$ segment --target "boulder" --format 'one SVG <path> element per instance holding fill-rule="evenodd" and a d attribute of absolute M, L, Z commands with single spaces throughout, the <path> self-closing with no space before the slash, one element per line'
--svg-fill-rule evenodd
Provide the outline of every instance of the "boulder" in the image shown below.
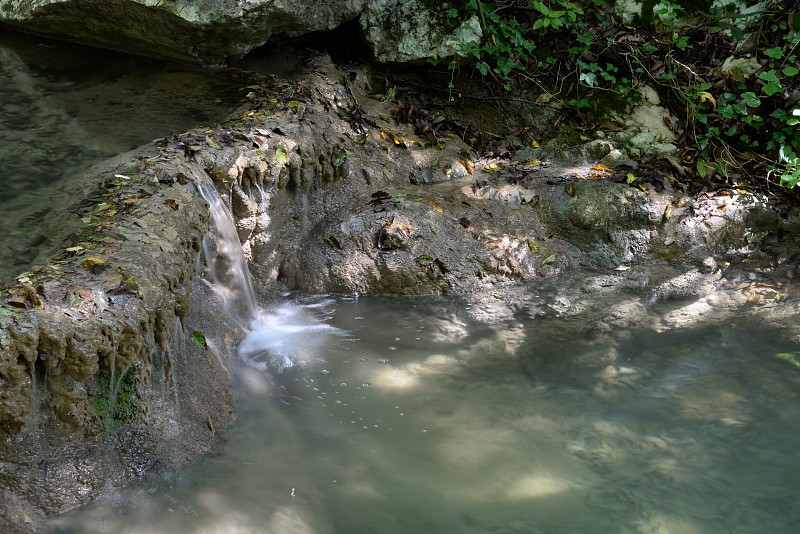
<path fill-rule="evenodd" d="M 346 22 L 359 20 L 367 41 L 380 61 L 409 61 L 450 56 L 460 50 L 460 43 L 479 39 L 480 29 L 475 18 L 462 27 L 462 19 L 447 14 L 450 4 L 422 1 L 383 0 L 377 3 L 364 0 L 340 0 L 325 2 L 302 0 L 200 0 L 100 0 L 89 2 L 74 0 L 35 0 L 28 2 L 0 0 L 0 24 L 20 30 L 92 45 L 197 64 L 222 64 L 237 60 L 275 35 L 295 36 L 333 29 Z"/>

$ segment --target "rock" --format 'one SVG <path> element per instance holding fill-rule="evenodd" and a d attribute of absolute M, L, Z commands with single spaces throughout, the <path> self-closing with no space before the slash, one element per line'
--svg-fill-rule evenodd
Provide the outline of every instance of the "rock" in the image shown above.
<path fill-rule="evenodd" d="M 379 61 L 412 61 L 449 57 L 459 52 L 462 44 L 479 40 L 481 33 L 476 17 L 463 21 L 447 14 L 448 4 L 423 1 L 383 0 L 376 2 L 361 0 L 339 0 L 320 3 L 306 0 L 275 2 L 271 0 L 205 0 L 201 2 L 187 1 L 134 0 L 86 2 L 51 0 L 37 0 L 21 3 L 14 0 L 0 0 L 0 24 L 16 29 L 92 45 L 198 64 L 222 64 L 239 59 L 251 50 L 266 43 L 272 36 L 280 34 L 296 36 L 335 28 L 346 22 L 358 19 L 366 39 Z"/>
<path fill-rule="evenodd" d="M 660 99 L 657 93 L 652 87 L 647 86 L 643 86 L 639 89 L 642 99 L 641 103 L 634 107 L 625 119 L 626 124 L 634 127 L 638 127 L 643 131 L 650 132 L 665 142 L 671 142 L 675 140 L 675 135 L 670 125 L 678 123 L 676 119 L 670 115 L 669 111 L 665 108 L 660 106 Z"/>
<path fill-rule="evenodd" d="M 613 168 L 622 165 L 629 165 L 633 166 L 634 161 L 630 159 L 626 152 L 622 149 L 615 148 L 613 149 L 599 161 L 599 163 L 610 168 Z"/>
<path fill-rule="evenodd" d="M 368 3 L 359 19 L 366 41 L 370 44 L 376 59 L 381 62 L 398 62 L 417 61 L 423 59 L 439 59 L 453 56 L 461 52 L 464 45 L 478 42 L 482 34 L 478 18 L 473 16 L 464 23 L 460 18 L 448 15 L 442 8 L 443 4 L 419 0 L 411 0 L 407 2 L 398 2 L 394 0 L 379 0 Z"/>
<path fill-rule="evenodd" d="M 742 82 L 748 79 L 762 68 L 761 64 L 754 58 L 750 57 L 741 57 L 729 56 L 723 63 L 721 67 L 721 71 L 724 75 L 729 77 L 736 81 Z"/>

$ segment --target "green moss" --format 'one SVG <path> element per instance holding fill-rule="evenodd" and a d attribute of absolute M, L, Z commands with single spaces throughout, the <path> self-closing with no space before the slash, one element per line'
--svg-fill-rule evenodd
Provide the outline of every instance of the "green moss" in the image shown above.
<path fill-rule="evenodd" d="M 94 399 L 94 403 L 96 411 L 107 431 L 117 430 L 132 420 L 136 412 L 135 397 L 135 382 L 138 374 L 133 366 L 127 370 L 124 374 L 113 377 L 113 384 L 111 375 L 108 369 L 101 370 L 97 377 L 97 389 Z"/>

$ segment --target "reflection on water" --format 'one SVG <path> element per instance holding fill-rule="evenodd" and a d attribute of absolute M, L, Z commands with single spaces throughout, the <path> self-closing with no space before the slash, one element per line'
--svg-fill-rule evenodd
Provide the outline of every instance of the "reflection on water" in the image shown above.
<path fill-rule="evenodd" d="M 81 183 L 79 172 L 106 158 L 132 149 L 158 138 L 204 124 L 212 124 L 225 118 L 241 101 L 238 81 L 222 75 L 140 57 L 127 56 L 106 51 L 53 42 L 4 30 L 0 35 L 0 230 L 4 242 L 0 250 L 0 282 L 7 281 L 32 264 L 60 247 L 65 236 L 79 224 L 79 218 L 63 209 L 90 194 L 93 184 Z"/>
<path fill-rule="evenodd" d="M 265 370 L 231 359 L 241 413 L 219 455 L 52 522 L 51 532 L 188 533 L 635 533 L 800 532 L 800 402 L 800 372 L 773 355 L 793 348 L 775 336 L 733 325 L 677 333 L 621 332 L 613 337 L 579 340 L 553 319 L 531 319 L 523 326 L 521 346 L 504 325 L 478 323 L 456 302 L 362 298 L 283 304 L 265 318 L 276 327 L 268 340 L 251 339 L 249 349 L 285 354 L 295 365 L 273 365 L 264 357 Z"/>

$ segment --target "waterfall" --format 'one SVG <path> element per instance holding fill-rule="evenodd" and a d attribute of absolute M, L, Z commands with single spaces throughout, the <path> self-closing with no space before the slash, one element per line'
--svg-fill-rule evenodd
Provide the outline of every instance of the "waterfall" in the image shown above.
<path fill-rule="evenodd" d="M 231 213 L 209 178 L 204 180 L 195 176 L 197 189 L 209 205 L 211 233 L 203 239 L 203 253 L 214 290 L 219 294 L 223 301 L 224 307 L 234 321 L 245 330 L 249 330 L 260 319 L 251 277 Z"/>
<path fill-rule="evenodd" d="M 344 331 L 326 324 L 309 313 L 312 307 L 293 304 L 283 304 L 262 315 L 257 306 L 251 278 L 231 212 L 212 184 L 209 176 L 205 181 L 195 176 L 197 189 L 209 205 L 211 220 L 211 231 L 203 243 L 203 254 L 214 290 L 222 298 L 224 308 L 232 318 L 247 334 L 237 349 L 237 355 L 246 364 L 259 370 L 280 372 L 299 363 L 309 363 L 320 357 L 330 337 L 347 335 Z M 266 202 L 266 196 L 260 188 L 261 199 Z"/>

